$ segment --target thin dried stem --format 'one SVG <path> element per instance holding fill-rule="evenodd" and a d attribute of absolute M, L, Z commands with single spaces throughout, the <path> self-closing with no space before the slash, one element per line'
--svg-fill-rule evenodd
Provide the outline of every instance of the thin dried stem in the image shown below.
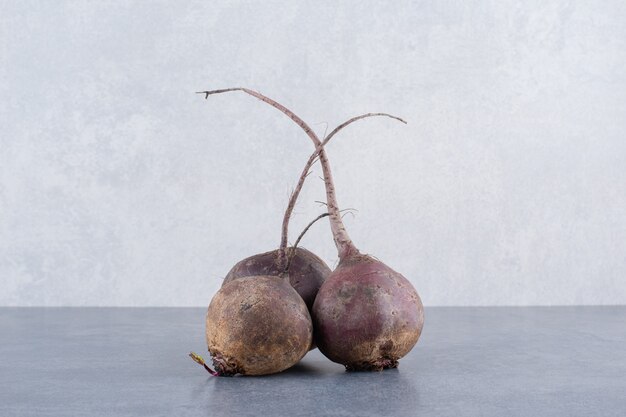
<path fill-rule="evenodd" d="M 192 359 L 195 362 L 203 366 L 207 372 L 208 372 L 213 376 L 219 376 L 221 375 L 217 372 L 213 370 L 207 365 L 206 365 L 205 361 L 203 357 L 193 352 L 190 352 L 189 355 Z"/>
<path fill-rule="evenodd" d="M 354 117 L 339 125 L 327 136 L 325 138 L 323 143 L 324 145 L 337 133 L 344 128 L 350 124 L 354 122 L 365 118 L 379 116 L 383 116 L 391 118 L 399 121 L 407 125 L 407 122 L 401 118 L 387 113 L 382 113 L 368 113 L 358 116 Z"/>
<path fill-rule="evenodd" d="M 289 268 L 294 257 L 296 253 L 296 249 L 299 243 L 304 236 L 313 224 L 319 220 L 330 215 L 329 213 L 322 213 L 307 225 L 298 237 L 294 244 L 290 249 L 291 253 L 286 266 L 284 272 L 288 272 Z"/>
<path fill-rule="evenodd" d="M 316 155 L 319 151 L 320 162 L 324 173 L 326 192 L 330 217 L 331 228 L 334 240 L 338 250 L 339 256 L 342 259 L 353 253 L 358 253 L 358 249 L 353 244 L 343 224 L 339 211 L 329 162 L 321 141 L 311 128 L 300 118 L 291 111 L 282 105 L 256 91 L 244 88 L 231 88 L 225 89 L 197 92 L 200 94 L 204 94 L 207 99 L 209 95 L 235 91 L 242 91 L 257 98 L 282 112 L 302 128 L 312 141 L 316 147 Z M 285 249 L 279 249 L 279 265 L 284 265 L 285 257 Z M 293 209 L 293 204 L 289 203 L 288 208 L 290 214 Z M 296 194 L 296 198 L 299 191 L 298 186 Z M 308 168 L 304 173 L 308 173 Z"/>
<path fill-rule="evenodd" d="M 284 113 L 300 126 L 314 143 L 316 147 L 315 151 L 309 159 L 290 198 L 283 220 L 281 235 L 281 242 L 278 253 L 278 265 L 281 269 L 286 263 L 286 249 L 288 242 L 288 224 L 296 202 L 311 167 L 319 157 L 322 167 L 327 197 L 331 228 L 340 259 L 359 252 L 354 245 L 345 229 L 337 202 L 330 166 L 324 147 L 337 132 L 354 122 L 368 117 L 381 116 L 390 117 L 406 124 L 403 119 L 386 113 L 369 113 L 354 117 L 336 127 L 322 142 L 306 123 L 287 108 L 273 100 L 255 91 L 244 88 L 230 88 L 225 89 L 197 92 L 208 98 L 209 95 L 235 91 L 243 91 L 263 101 Z"/>
<path fill-rule="evenodd" d="M 281 245 L 279 251 L 279 260 L 282 253 L 285 254 L 288 236 L 288 223 L 299 194 L 303 186 L 305 178 L 310 174 L 310 168 L 317 160 L 321 158 L 320 146 L 317 146 L 315 151 L 309 158 L 296 186 L 291 196 L 289 204 L 285 212 L 283 220 Z M 352 123 L 365 118 L 381 116 L 392 118 L 406 124 L 407 122 L 400 118 L 387 113 L 382 113 L 369 113 L 354 117 L 337 126 L 329 135 L 324 138 L 321 145 L 323 147 L 340 131 Z M 327 177 L 322 179 L 326 182 Z M 339 245 L 337 246 L 341 254 Z M 338 218 L 342 219 L 343 215 Z M 337 237 L 335 241 L 337 244 Z M 353 247 L 352 242 L 350 243 Z M 331 226 L 332 228 L 332 219 Z"/>
<path fill-rule="evenodd" d="M 288 243 L 288 224 L 298 197 L 303 187 L 304 182 L 306 178 L 310 173 L 310 169 L 315 162 L 320 158 L 320 147 L 318 146 L 313 154 L 309 158 L 305 166 L 297 184 L 293 191 L 287 208 L 283 218 L 281 243 L 279 251 L 279 265 L 281 265 L 281 256 L 285 256 Z M 371 117 L 382 116 L 391 118 L 407 124 L 405 120 L 387 113 L 368 113 L 354 117 L 337 126 L 322 142 L 322 147 L 326 145 L 332 138 L 335 135 L 344 128 L 352 123 L 365 118 Z M 327 202 L 322 204 L 324 204 L 328 206 Z M 326 182 L 325 178 L 321 179 Z"/>

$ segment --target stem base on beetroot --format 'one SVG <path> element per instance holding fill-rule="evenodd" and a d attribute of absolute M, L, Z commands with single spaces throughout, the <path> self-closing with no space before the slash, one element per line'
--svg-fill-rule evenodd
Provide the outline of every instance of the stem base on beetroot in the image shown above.
<path fill-rule="evenodd" d="M 289 277 L 289 281 L 292 286 L 302 298 L 310 311 L 318 291 L 324 281 L 331 271 L 324 261 L 313 253 L 301 247 L 297 247 L 294 254 L 291 248 L 287 248 L 287 253 L 291 260 L 288 273 Z M 237 263 L 228 273 L 225 278 L 222 285 L 229 283 L 236 279 L 251 276 L 260 276 L 264 275 L 279 276 L 283 272 L 278 264 L 278 250 L 274 250 L 246 258 Z"/>

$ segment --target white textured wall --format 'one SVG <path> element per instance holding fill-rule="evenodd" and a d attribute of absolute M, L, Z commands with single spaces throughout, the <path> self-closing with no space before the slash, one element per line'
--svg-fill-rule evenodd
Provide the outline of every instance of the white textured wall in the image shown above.
<path fill-rule="evenodd" d="M 232 264 L 245 256 L 277 247 L 282 209 L 304 163 L 313 148 L 306 136 L 282 114 L 241 93 L 202 99 L 194 90 L 242 85 L 258 89 L 292 108 L 321 134 L 351 116 L 370 111 L 387 111 L 407 118 L 408 127 L 385 119 L 371 119 L 346 129 L 328 148 L 342 206 L 359 209 L 355 217 L 346 217 L 347 228 L 362 251 L 372 253 L 411 279 L 427 305 L 626 304 L 626 3 L 622 1 L 487 1 L 439 2 L 399 1 L 306 2 L 247 1 L 147 2 L 51 1 L 27 2 L 0 0 L 0 305 L 206 305 Z M 324 198 L 319 169 L 310 178 L 294 216 L 293 237 L 323 208 L 314 202 Z M 326 221 L 314 227 L 303 243 L 333 265 L 336 257 Z"/>

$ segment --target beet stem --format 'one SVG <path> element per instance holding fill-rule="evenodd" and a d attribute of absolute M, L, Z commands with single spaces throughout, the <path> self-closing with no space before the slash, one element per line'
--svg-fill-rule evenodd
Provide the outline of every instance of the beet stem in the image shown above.
<path fill-rule="evenodd" d="M 334 240 L 338 250 L 340 259 L 342 259 L 352 253 L 358 253 L 358 249 L 353 244 L 343 224 L 340 216 L 328 160 L 321 141 L 311 128 L 300 118 L 287 108 L 275 101 L 253 90 L 238 87 L 240 88 L 234 88 L 197 92 L 200 94 L 205 94 L 205 98 L 213 94 L 235 91 L 242 91 L 253 96 L 277 109 L 286 115 L 293 121 L 301 127 L 313 142 L 319 152 L 322 169 L 324 173 L 328 206 L 330 217 L 331 228 Z"/>
<path fill-rule="evenodd" d="M 195 362 L 201 365 L 213 376 L 219 376 L 221 375 L 217 372 L 213 370 L 207 365 L 206 364 L 204 359 L 199 355 L 193 352 L 190 352 L 189 355 Z"/>
<path fill-rule="evenodd" d="M 318 156 L 323 169 L 330 221 L 331 229 L 338 252 L 339 258 L 343 259 L 359 252 L 350 238 L 343 224 L 337 202 L 335 190 L 329 162 L 325 152 L 324 145 L 340 130 L 351 123 L 366 117 L 377 116 L 387 116 L 405 123 L 404 119 L 384 113 L 369 113 L 350 119 L 337 127 L 325 138 L 323 144 L 309 125 L 291 111 L 279 103 L 253 90 L 239 87 L 233 88 L 196 92 L 205 95 L 206 100 L 210 95 L 235 91 L 242 91 L 268 104 L 282 112 L 302 128 L 312 141 L 316 147 L 314 154 L 310 157 L 297 185 L 286 211 L 283 223 L 281 243 L 279 250 L 279 267 L 285 264 L 287 240 L 287 224 L 304 180 L 308 174 L 310 167 Z"/>
<path fill-rule="evenodd" d="M 304 182 L 310 173 L 310 169 L 319 157 L 320 147 L 317 145 L 315 152 L 309 158 L 295 188 L 292 193 L 286 210 L 284 216 L 282 226 L 281 242 L 278 254 L 278 265 L 280 270 L 284 264 L 284 260 L 286 256 L 286 250 L 288 243 L 288 226 L 291 215 L 298 197 L 303 187 Z M 336 134 L 345 127 L 354 122 L 368 117 L 383 116 L 398 120 L 406 124 L 406 121 L 398 117 L 385 113 L 367 113 L 350 119 L 336 127 L 322 142 L 321 146 L 325 146 L 332 138 Z M 286 266 L 285 271 L 289 268 Z"/>
<path fill-rule="evenodd" d="M 284 273 L 287 273 L 293 259 L 296 254 L 296 250 L 299 243 L 311 226 L 319 220 L 330 215 L 329 213 L 322 213 L 307 225 L 298 237 L 294 244 L 290 249 L 292 253 L 288 259 L 287 263 L 285 267 Z"/>
<path fill-rule="evenodd" d="M 342 129 L 354 122 L 368 117 L 383 116 L 391 118 L 399 121 L 405 124 L 408 124 L 405 120 L 399 117 L 386 113 L 382 113 L 368 113 L 358 116 L 352 118 L 339 125 L 324 139 L 323 144 L 324 145 L 337 133 Z"/>

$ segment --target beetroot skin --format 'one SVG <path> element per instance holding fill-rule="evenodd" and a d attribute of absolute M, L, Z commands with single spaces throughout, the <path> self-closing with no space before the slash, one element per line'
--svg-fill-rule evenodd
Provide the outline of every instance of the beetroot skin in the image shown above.
<path fill-rule="evenodd" d="M 292 286 L 304 301 L 310 311 L 317 293 L 322 284 L 331 271 L 329 267 L 318 256 L 304 248 L 297 247 L 289 266 L 289 281 Z M 278 276 L 283 272 L 278 264 L 278 250 L 271 251 L 249 257 L 238 262 L 228 273 L 222 284 L 223 286 L 235 279 L 250 276 L 259 276 L 263 275 Z M 288 248 L 287 252 L 291 257 L 293 248 Z"/>
<path fill-rule="evenodd" d="M 420 335 L 424 320 L 422 303 L 416 291 L 407 279 L 381 262 L 367 255 L 357 254 L 343 260 L 322 286 L 313 307 L 314 327 L 315 340 L 320 351 L 332 361 L 344 364 L 348 370 L 379 370 L 396 367 L 399 359 L 408 353 L 416 343 Z"/>
<path fill-rule="evenodd" d="M 213 359 L 213 363 L 217 375 L 264 375 L 280 372 L 294 365 L 307 353 L 312 342 L 312 324 L 308 310 L 302 299 L 285 279 L 275 276 L 257 276 L 237 279 L 221 287 L 211 301 L 207 311 L 206 330 L 206 338 L 208 349 Z"/>

